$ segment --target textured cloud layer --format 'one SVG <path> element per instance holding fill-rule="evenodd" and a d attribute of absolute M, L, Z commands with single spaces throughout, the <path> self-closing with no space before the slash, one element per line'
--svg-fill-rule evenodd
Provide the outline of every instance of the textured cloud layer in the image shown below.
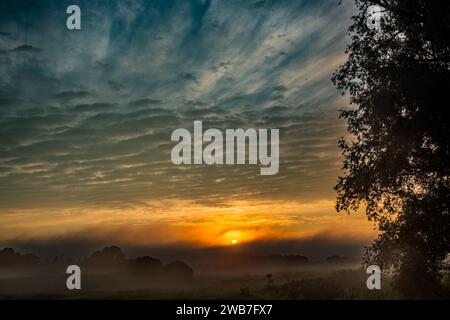
<path fill-rule="evenodd" d="M 5 1 L 0 2 L 0 207 L 5 219 L 21 210 L 87 208 L 150 208 L 146 214 L 152 216 L 151 204 L 160 201 L 189 201 L 210 206 L 226 205 L 231 200 L 298 201 L 304 202 L 334 198 L 332 187 L 339 172 L 340 161 L 337 138 L 344 133 L 344 124 L 337 120 L 337 109 L 346 105 L 330 82 L 331 74 L 344 59 L 346 31 L 353 8 L 348 4 L 338 5 L 337 1 L 165 1 L 76 1 L 82 12 L 82 31 L 68 31 L 65 26 L 67 1 Z M 204 128 L 280 128 L 280 172 L 274 176 L 261 176 L 255 166 L 174 166 L 170 160 L 170 133 L 177 128 L 192 128 L 193 120 L 203 120 Z"/>

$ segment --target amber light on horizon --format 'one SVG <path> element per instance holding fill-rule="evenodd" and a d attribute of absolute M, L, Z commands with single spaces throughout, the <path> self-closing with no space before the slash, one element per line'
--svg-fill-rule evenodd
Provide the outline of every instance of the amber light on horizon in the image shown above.
<path fill-rule="evenodd" d="M 155 203 L 151 210 L 145 207 L 125 209 L 110 209 L 102 208 L 55 210 L 34 210 L 12 213 L 4 217 L 4 224 L 0 226 L 0 241 L 7 244 L 10 239 L 30 240 L 71 238 L 136 245 L 156 245 L 182 243 L 203 247 L 214 246 L 233 246 L 251 242 L 306 238 L 323 233 L 331 234 L 335 237 L 348 237 L 362 239 L 373 239 L 376 233 L 363 214 L 344 215 L 334 212 L 334 200 L 324 200 L 306 203 L 291 201 L 255 201 L 233 201 L 221 206 L 201 205 L 185 201 Z"/>

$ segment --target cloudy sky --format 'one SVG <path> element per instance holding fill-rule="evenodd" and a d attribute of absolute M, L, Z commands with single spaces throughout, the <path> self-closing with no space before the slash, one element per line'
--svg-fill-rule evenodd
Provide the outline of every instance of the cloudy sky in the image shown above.
<path fill-rule="evenodd" d="M 345 123 L 337 118 L 337 110 L 347 106 L 346 98 L 340 96 L 330 81 L 331 74 L 345 59 L 344 48 L 348 40 L 347 31 L 354 8 L 351 1 L 324 0 L 316 1 L 159 0 L 145 1 L 24 1 L 2 0 L 0 8 L 0 245 L 9 245 L 31 241 L 74 238 L 134 245 L 157 245 L 183 243 L 201 246 L 228 245 L 233 238 L 243 243 L 327 237 L 364 242 L 373 236 L 372 226 L 363 215 L 347 216 L 334 212 L 335 193 L 333 187 L 340 172 L 341 158 L 337 143 L 339 137 L 345 134 Z M 203 120 L 203 128 L 280 128 L 280 172 L 273 176 L 261 176 L 257 166 L 174 166 L 169 158 L 174 143 L 170 141 L 171 132 L 177 128 L 193 129 L 193 120 Z M 81 7 L 82 30 L 69 31 L 66 27 L 66 7 L 75 3 Z"/>

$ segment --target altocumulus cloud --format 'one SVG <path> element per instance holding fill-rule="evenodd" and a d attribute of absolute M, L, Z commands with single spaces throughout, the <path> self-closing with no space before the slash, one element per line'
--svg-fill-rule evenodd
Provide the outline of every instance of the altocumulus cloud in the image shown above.
<path fill-rule="evenodd" d="M 337 1 L 165 1 L 76 1 L 82 10 L 82 30 L 75 32 L 65 29 L 65 8 L 74 1 L 21 1 L 3 0 L 0 5 L 0 206 L 4 209 L 59 207 L 78 207 L 84 205 L 117 206 L 162 199 L 185 199 L 222 203 L 231 198 L 311 200 L 334 197 L 332 188 L 338 173 L 340 159 L 336 139 L 344 133 L 343 123 L 337 121 L 337 109 L 345 105 L 330 83 L 331 74 L 343 60 L 346 31 L 353 8 L 350 4 L 338 5 Z M 280 172 L 276 176 L 262 177 L 255 167 L 174 167 L 170 161 L 170 133 L 177 127 L 191 128 L 194 120 L 203 120 L 204 128 L 280 128 Z"/>

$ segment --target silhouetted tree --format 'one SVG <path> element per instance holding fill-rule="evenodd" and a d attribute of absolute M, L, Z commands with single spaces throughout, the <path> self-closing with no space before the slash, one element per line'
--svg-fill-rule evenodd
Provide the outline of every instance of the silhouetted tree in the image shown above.
<path fill-rule="evenodd" d="M 108 247 L 104 247 L 102 250 L 96 251 L 89 256 L 85 262 L 88 267 L 97 268 L 105 270 L 112 269 L 119 269 L 126 264 L 126 257 L 121 248 L 114 246 L 110 246 Z"/>
<path fill-rule="evenodd" d="M 165 264 L 163 271 L 165 275 L 173 279 L 178 280 L 186 280 L 184 281 L 191 280 L 193 277 L 193 269 L 186 264 L 185 262 L 176 260 L 178 261 L 171 262 L 166 265 Z"/>
<path fill-rule="evenodd" d="M 128 265 L 131 272 L 143 274 L 151 273 L 155 273 L 162 272 L 162 263 L 160 259 L 153 258 L 148 256 L 143 256 L 145 257 L 138 257 L 134 259 L 128 260 Z"/>
<path fill-rule="evenodd" d="M 67 257 L 62 254 L 59 254 L 54 257 L 48 261 L 48 267 L 52 269 L 54 271 L 52 272 L 66 273 L 66 270 L 67 266 L 74 264 L 78 264 L 77 260 L 70 257 Z"/>
<path fill-rule="evenodd" d="M 338 255 L 334 255 L 326 258 L 325 260 L 327 263 L 336 264 L 344 263 L 349 262 L 349 258 L 340 256 Z"/>
<path fill-rule="evenodd" d="M 31 269 L 39 267 L 41 263 L 40 258 L 35 255 L 29 253 L 25 254 L 21 254 L 13 249 L 11 248 L 5 248 L 0 251 L 0 268 L 11 269 L 15 270 L 22 269 Z"/>
<path fill-rule="evenodd" d="M 422 0 L 355 0 L 360 12 L 353 18 L 353 24 L 350 28 L 353 42 L 347 47 L 348 61 L 334 74 L 333 81 L 342 92 L 347 92 L 355 109 L 341 111 L 341 117 L 347 119 L 350 136 L 340 141 L 344 156 L 344 176 L 340 177 L 336 187 L 338 194 L 336 207 L 338 211 L 355 211 L 363 204 L 368 218 L 377 223 L 380 232 L 379 236 L 367 250 L 366 263 L 377 263 L 383 270 L 392 272 L 399 288 L 412 297 L 422 297 L 439 294 L 441 274 L 449 270 L 445 260 L 449 253 L 450 243 L 450 183 L 449 174 L 450 154 L 449 149 L 450 125 L 448 96 L 450 89 L 450 2 Z M 370 5 L 380 5 L 382 16 L 381 29 L 370 29 L 366 23 L 367 10 Z"/>
<path fill-rule="evenodd" d="M 271 255 L 262 256 L 257 258 L 253 258 L 254 261 L 259 264 L 260 263 L 278 264 L 281 265 L 291 265 L 304 264 L 308 262 L 308 258 L 305 256 L 300 255 L 296 254 L 269 254 Z"/>

